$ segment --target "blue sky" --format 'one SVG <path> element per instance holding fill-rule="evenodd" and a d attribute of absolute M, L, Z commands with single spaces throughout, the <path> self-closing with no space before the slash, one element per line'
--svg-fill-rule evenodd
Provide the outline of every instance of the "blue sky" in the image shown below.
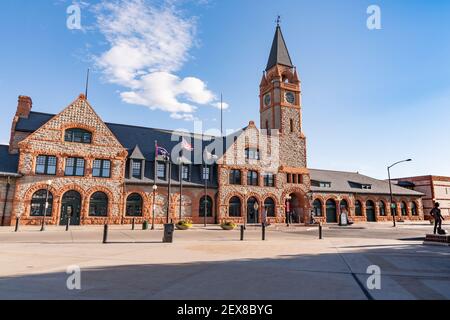
<path fill-rule="evenodd" d="M 92 67 L 89 101 L 105 121 L 164 128 L 193 130 L 192 118 L 203 120 L 206 128 L 218 128 L 220 112 L 216 105 L 222 91 L 229 107 L 225 113 L 225 128 L 237 129 L 259 118 L 259 83 L 266 64 L 274 32 L 276 15 L 281 14 L 283 32 L 294 63 L 298 67 L 303 88 L 304 131 L 308 138 L 308 159 L 310 167 L 318 168 L 357 171 L 380 178 L 386 178 L 386 166 L 398 160 L 411 157 L 414 161 L 395 168 L 393 176 L 406 176 L 426 174 L 450 175 L 450 1 L 374 1 L 225 0 L 139 1 L 118 2 L 80 1 L 82 30 L 68 30 L 66 9 L 74 2 L 61 0 L 37 1 L 5 0 L 0 8 L 0 36 L 2 43 L 0 54 L 0 143 L 8 142 L 11 121 L 20 94 L 32 96 L 35 111 L 57 113 L 84 91 L 84 80 L 87 67 Z M 381 9 L 382 30 L 370 30 L 366 27 L 367 7 L 376 3 Z"/>

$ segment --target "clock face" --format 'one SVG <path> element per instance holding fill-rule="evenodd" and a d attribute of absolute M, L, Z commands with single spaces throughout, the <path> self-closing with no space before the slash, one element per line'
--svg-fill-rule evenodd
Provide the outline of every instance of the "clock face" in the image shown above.
<path fill-rule="evenodd" d="M 295 96 L 293 92 L 287 92 L 285 95 L 285 100 L 290 104 L 294 104 L 295 102 Z"/>
<path fill-rule="evenodd" d="M 270 106 L 271 102 L 271 97 L 270 93 L 269 93 L 265 95 L 264 98 L 264 105 L 267 106 L 265 107 Z"/>

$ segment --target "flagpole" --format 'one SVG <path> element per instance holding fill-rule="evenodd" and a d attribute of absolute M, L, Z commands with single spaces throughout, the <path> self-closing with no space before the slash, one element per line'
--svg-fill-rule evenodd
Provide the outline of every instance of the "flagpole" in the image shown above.
<path fill-rule="evenodd" d="M 90 70 L 88 67 L 87 74 L 86 82 L 85 95 L 86 99 L 88 99 L 88 94 L 89 82 Z"/>
<path fill-rule="evenodd" d="M 223 95 L 221 92 L 221 103 L 220 107 L 221 111 L 221 134 L 223 137 Z"/>
<path fill-rule="evenodd" d="M 179 219 L 181 222 L 182 218 L 182 204 L 183 186 L 183 166 L 181 156 L 179 159 L 179 173 L 180 187 L 180 191 L 179 208 Z"/>
<path fill-rule="evenodd" d="M 167 224 L 169 224 L 170 207 L 171 203 L 171 197 L 170 199 L 171 193 L 171 184 L 172 168 L 171 161 L 169 156 L 166 156 L 167 161 L 169 168 L 168 167 L 169 172 L 168 181 L 168 199 L 167 216 Z"/>

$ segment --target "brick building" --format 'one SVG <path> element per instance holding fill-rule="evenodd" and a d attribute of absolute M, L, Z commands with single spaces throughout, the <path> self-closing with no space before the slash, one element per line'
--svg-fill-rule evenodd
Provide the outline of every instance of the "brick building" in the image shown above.
<path fill-rule="evenodd" d="M 47 211 L 46 224 L 64 225 L 70 217 L 71 224 L 130 223 L 133 218 L 140 222 L 154 218 L 156 223 L 163 223 L 168 220 L 190 219 L 200 224 L 206 219 L 209 224 L 232 220 L 241 223 L 259 223 L 266 218 L 273 223 L 284 223 L 288 212 L 292 213 L 293 223 L 310 223 L 312 211 L 318 220 L 337 223 L 341 212 L 345 210 L 356 221 L 381 221 L 390 219 L 389 183 L 354 173 L 307 169 L 306 140 L 302 125 L 301 83 L 286 46 L 280 27 L 277 27 L 266 70 L 260 84 L 260 130 L 252 120 L 248 126 L 228 136 L 216 137 L 117 124 L 106 123 L 97 115 L 85 96 L 81 95 L 58 114 L 54 115 L 32 111 L 32 99 L 21 95 L 13 121 L 9 146 L 0 146 L 0 194 L 2 225 L 12 225 L 20 218 L 20 224 L 40 224 Z M 407 219 L 416 220 L 423 219 L 421 193 L 393 185 L 395 200 L 394 209 L 398 220 Z M 170 161 L 159 150 L 156 144 L 172 153 Z M 186 152 L 185 144 L 193 145 L 193 152 Z"/>
<path fill-rule="evenodd" d="M 423 203 L 424 215 L 426 219 L 432 218 L 429 214 L 435 203 L 440 203 L 441 211 L 444 217 L 450 217 L 450 177 L 436 176 L 429 175 L 427 176 L 420 176 L 395 179 L 396 183 L 400 186 L 406 188 L 420 192 L 424 194 Z"/>

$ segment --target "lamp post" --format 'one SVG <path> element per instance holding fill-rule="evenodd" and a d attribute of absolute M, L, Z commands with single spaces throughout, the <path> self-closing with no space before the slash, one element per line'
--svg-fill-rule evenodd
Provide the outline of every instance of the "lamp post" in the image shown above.
<path fill-rule="evenodd" d="M 204 227 L 208 226 L 207 225 L 208 206 L 208 195 L 207 197 L 208 191 L 208 180 L 210 176 L 210 173 L 209 168 L 207 164 L 205 164 L 204 170 L 205 170 L 204 174 L 205 188 L 204 205 Z"/>
<path fill-rule="evenodd" d="M 393 226 L 396 227 L 396 212 L 392 212 L 393 206 L 394 208 L 393 199 L 392 185 L 391 182 L 390 169 L 398 164 L 405 162 L 409 162 L 413 160 L 411 159 L 407 159 L 405 160 L 399 161 L 393 164 L 387 168 L 388 172 L 388 176 L 390 192 L 390 205 L 391 213 L 393 221 Z"/>
<path fill-rule="evenodd" d="M 169 224 L 170 207 L 171 205 L 171 187 L 172 171 L 172 167 L 171 162 L 169 156 L 165 156 L 165 161 L 168 165 L 168 191 L 167 200 L 168 198 L 167 204 L 166 223 Z"/>
<path fill-rule="evenodd" d="M 45 231 L 45 221 L 49 205 L 48 201 L 49 195 L 49 189 L 53 181 L 49 180 L 47 182 L 47 190 L 46 194 L 45 207 L 42 221 L 41 230 L 40 230 L 41 232 Z"/>
<path fill-rule="evenodd" d="M 153 194 L 152 211 L 152 225 L 151 230 L 154 230 L 155 228 L 155 220 L 156 202 L 156 192 L 158 188 L 156 184 L 155 184 L 152 189 L 153 189 Z"/>

